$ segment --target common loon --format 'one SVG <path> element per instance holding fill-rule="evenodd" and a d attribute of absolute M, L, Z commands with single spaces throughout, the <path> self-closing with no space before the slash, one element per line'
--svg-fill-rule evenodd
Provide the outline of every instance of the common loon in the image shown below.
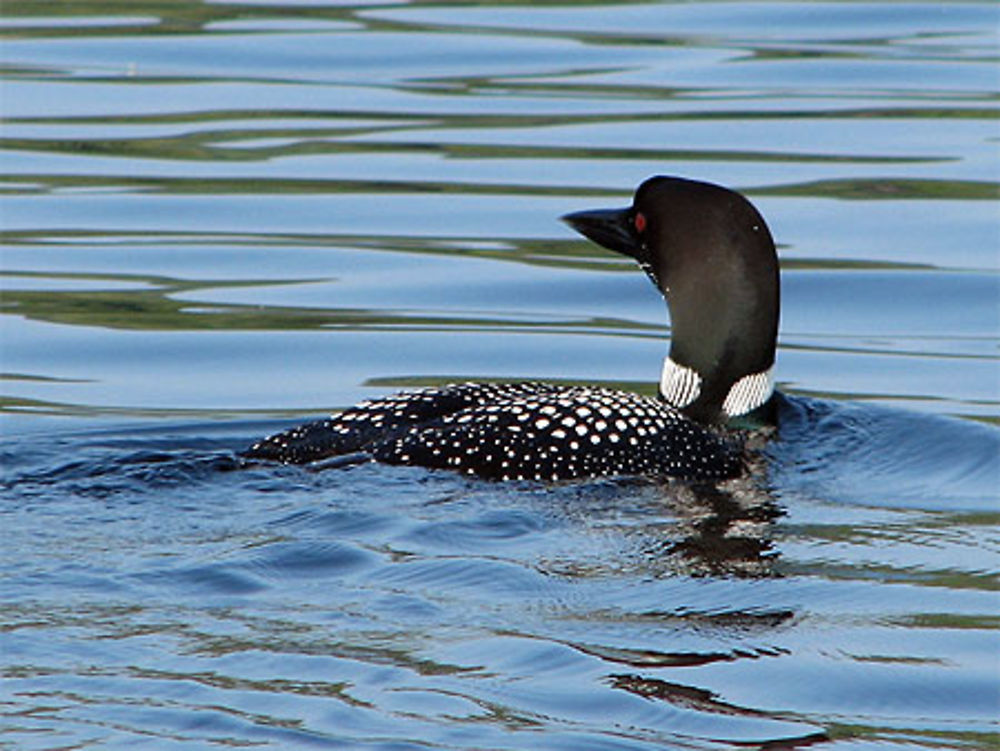
<path fill-rule="evenodd" d="M 672 328 L 671 346 L 662 369 L 658 399 L 606 388 L 538 383 L 467 383 L 403 392 L 363 402 L 335 416 L 295 427 L 257 442 L 244 453 L 245 457 L 297 464 L 348 456 L 388 463 L 452 469 L 490 479 L 557 480 L 619 475 L 653 475 L 702 480 L 722 479 L 739 475 L 746 464 L 742 442 L 723 428 L 731 419 L 762 414 L 774 399 L 773 375 L 779 308 L 779 272 L 774 243 L 764 219 L 743 195 L 715 184 L 658 175 L 641 183 L 629 208 L 575 212 L 561 218 L 574 229 L 601 246 L 634 258 L 667 300 Z"/>

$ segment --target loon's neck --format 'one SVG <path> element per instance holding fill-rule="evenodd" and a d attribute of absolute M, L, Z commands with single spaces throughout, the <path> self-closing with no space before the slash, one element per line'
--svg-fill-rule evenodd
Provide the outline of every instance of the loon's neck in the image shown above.
<path fill-rule="evenodd" d="M 564 217 L 575 229 L 599 244 L 635 259 L 667 301 L 671 325 L 671 345 L 660 383 L 661 396 L 693 420 L 707 425 L 750 414 L 766 403 L 773 393 L 772 369 L 774 364 L 780 304 L 779 269 L 773 238 L 762 216 L 744 196 L 716 185 L 671 177 L 652 177 L 637 189 L 631 207 L 577 212 Z"/>

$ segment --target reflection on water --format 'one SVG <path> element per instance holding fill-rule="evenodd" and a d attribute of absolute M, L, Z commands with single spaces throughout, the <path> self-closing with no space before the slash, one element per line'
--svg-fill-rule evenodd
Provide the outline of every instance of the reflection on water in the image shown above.
<path fill-rule="evenodd" d="M 923 731 L 884 726 L 917 715 L 954 745 L 978 745 L 991 735 L 995 592 L 975 563 L 995 544 L 996 514 L 846 507 L 766 486 L 766 476 L 710 487 L 622 480 L 549 486 L 484 483 L 445 473 L 367 465 L 340 471 L 260 468 L 238 472 L 225 447 L 246 437 L 204 427 L 187 433 L 94 433 L 39 446 L 37 438 L 9 448 L 6 520 L 14 541 L 5 554 L 5 674 L 19 708 L 46 707 L 8 722 L 8 729 L 94 738 L 154 736 L 171 742 L 362 743 L 369 737 L 412 739 L 471 732 L 469 744 L 528 746 L 538 732 L 569 748 L 582 735 L 595 743 L 674 744 L 785 742 L 795 745 L 846 737 L 908 743 Z M 940 706 L 941 694 L 966 696 Z M 838 718 L 851 712 L 851 730 Z"/>
<path fill-rule="evenodd" d="M 989 3 L 378 3 L 218 2 L 42 4 L 12 0 L 3 6 L 2 344 L 0 622 L 1 732 L 20 748 L 225 745 L 444 748 L 996 747 L 998 648 L 996 609 L 1000 284 L 996 253 L 996 7 Z M 630 479 L 549 486 L 484 483 L 410 468 L 237 468 L 232 452 L 299 415 L 321 413 L 394 388 L 470 378 L 599 383 L 651 393 L 670 332 L 664 305 L 639 272 L 561 227 L 560 214 L 628 199 L 636 183 L 658 171 L 720 182 L 748 193 L 766 216 L 781 247 L 784 301 L 778 376 L 787 398 L 777 436 L 758 436 L 760 459 L 749 476 L 717 487 Z"/>

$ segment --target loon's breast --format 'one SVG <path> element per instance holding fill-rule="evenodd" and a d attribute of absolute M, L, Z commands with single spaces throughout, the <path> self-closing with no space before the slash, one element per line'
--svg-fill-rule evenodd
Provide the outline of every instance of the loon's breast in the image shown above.
<path fill-rule="evenodd" d="M 526 382 L 509 384 L 468 383 L 399 393 L 362 403 L 331 418 L 312 422 L 266 438 L 252 446 L 246 455 L 251 458 L 301 463 L 358 453 L 377 461 L 456 470 L 490 479 L 555 480 L 621 475 L 665 475 L 682 478 L 719 479 L 737 475 L 743 467 L 739 445 L 696 423 L 660 400 L 613 389 Z"/>

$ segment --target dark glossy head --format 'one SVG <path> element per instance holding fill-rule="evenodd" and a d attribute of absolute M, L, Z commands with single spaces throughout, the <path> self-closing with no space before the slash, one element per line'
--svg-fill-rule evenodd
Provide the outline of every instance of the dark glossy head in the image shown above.
<path fill-rule="evenodd" d="M 694 371 L 701 377 L 700 395 L 683 410 L 699 421 L 714 422 L 722 418 L 722 405 L 734 384 L 743 377 L 768 371 L 774 363 L 779 310 L 779 270 L 773 241 L 765 221 L 749 201 L 738 193 L 713 184 L 672 177 L 652 177 L 640 185 L 629 208 L 575 212 L 562 218 L 574 229 L 604 247 L 634 258 L 666 297 L 672 323 L 671 361 Z"/>

